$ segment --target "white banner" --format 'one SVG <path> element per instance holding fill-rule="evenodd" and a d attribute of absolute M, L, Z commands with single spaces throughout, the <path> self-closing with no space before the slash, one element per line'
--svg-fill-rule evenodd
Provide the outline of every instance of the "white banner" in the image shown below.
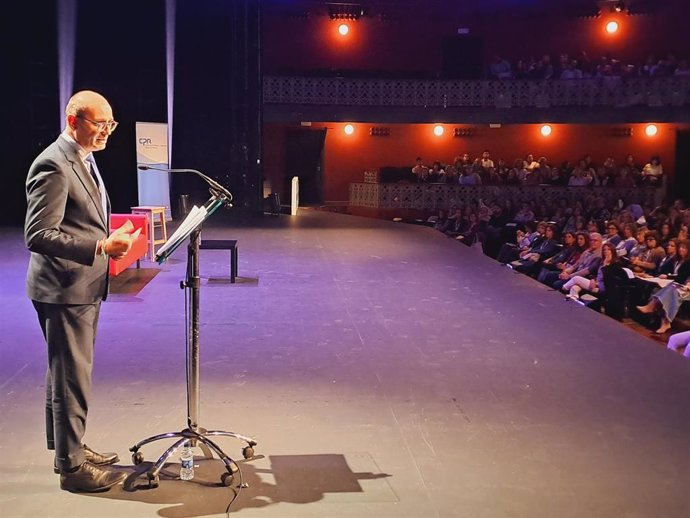
<path fill-rule="evenodd" d="M 168 123 L 136 122 L 136 138 L 137 164 L 164 169 L 169 168 L 168 139 Z M 161 171 L 150 170 L 137 170 L 138 180 L 138 203 L 142 206 L 166 206 L 166 220 L 172 220 L 170 200 L 170 184 L 169 177 L 170 173 Z"/>

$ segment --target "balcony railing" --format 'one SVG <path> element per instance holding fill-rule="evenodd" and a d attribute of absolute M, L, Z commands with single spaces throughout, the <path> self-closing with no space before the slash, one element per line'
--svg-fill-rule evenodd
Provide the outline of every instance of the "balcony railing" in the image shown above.
<path fill-rule="evenodd" d="M 454 107 L 540 108 L 559 107 L 626 107 L 637 106 L 660 107 L 682 107 L 690 104 L 690 77 L 646 78 L 628 78 L 608 77 L 577 80 L 524 81 L 520 80 L 492 81 L 380 79 L 360 79 L 329 77 L 297 77 L 265 76 L 263 84 L 264 103 L 271 104 L 340 105 L 353 106 Z"/>
<path fill-rule="evenodd" d="M 485 201 L 510 199 L 515 204 L 532 201 L 556 203 L 561 199 L 566 199 L 571 207 L 578 200 L 583 202 L 594 196 L 603 198 L 609 206 L 613 206 L 620 200 L 624 200 L 626 204 L 632 203 L 657 205 L 662 194 L 662 189 L 647 188 L 571 187 L 541 186 L 465 186 L 444 184 L 378 183 L 351 183 L 349 187 L 349 206 L 375 209 L 411 209 L 425 211 L 433 211 L 474 203 L 481 199 Z"/>

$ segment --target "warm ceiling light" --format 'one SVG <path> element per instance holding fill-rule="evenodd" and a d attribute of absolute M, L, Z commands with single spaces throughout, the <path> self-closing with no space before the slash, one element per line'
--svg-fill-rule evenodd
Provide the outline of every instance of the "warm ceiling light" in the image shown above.
<path fill-rule="evenodd" d="M 547 137 L 551 135 L 552 133 L 552 128 L 550 125 L 546 124 L 541 126 L 540 131 L 542 136 Z"/>
<path fill-rule="evenodd" d="M 652 137 L 657 135 L 658 131 L 658 127 L 654 124 L 648 124 L 645 128 L 645 133 L 648 137 Z"/>
<path fill-rule="evenodd" d="M 606 32 L 610 34 L 613 34 L 617 32 L 619 28 L 619 25 L 617 21 L 609 21 L 606 25 Z"/>
<path fill-rule="evenodd" d="M 338 31 L 340 35 L 345 36 L 349 33 L 349 27 L 347 24 L 343 23 L 338 26 Z"/>
<path fill-rule="evenodd" d="M 346 126 L 345 124 L 344 130 L 345 134 L 350 135 L 352 135 L 354 132 L 354 126 L 351 124 L 347 124 Z"/>
<path fill-rule="evenodd" d="M 444 129 L 442 125 L 436 125 L 433 130 L 434 134 L 439 137 L 443 135 L 444 131 Z"/>

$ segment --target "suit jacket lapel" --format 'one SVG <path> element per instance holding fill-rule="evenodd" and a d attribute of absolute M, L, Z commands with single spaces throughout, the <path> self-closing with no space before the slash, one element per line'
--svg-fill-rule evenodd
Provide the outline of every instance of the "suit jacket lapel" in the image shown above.
<path fill-rule="evenodd" d="M 63 151 L 67 160 L 69 161 L 77 177 L 80 181 L 94 204 L 107 232 L 109 231 L 106 215 L 104 214 L 99 190 L 91 174 L 74 149 L 66 142 L 59 140 L 59 146 Z"/>

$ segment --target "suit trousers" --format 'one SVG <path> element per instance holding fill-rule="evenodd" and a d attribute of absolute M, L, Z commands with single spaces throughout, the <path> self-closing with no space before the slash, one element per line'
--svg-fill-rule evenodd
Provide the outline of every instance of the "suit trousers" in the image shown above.
<path fill-rule="evenodd" d="M 85 431 L 91 387 L 94 347 L 101 301 L 92 304 L 76 305 L 55 304 L 33 301 L 47 345 L 48 357 L 48 367 L 46 375 L 46 430 L 47 446 L 49 450 L 55 450 L 56 464 L 60 469 L 68 469 L 80 466 L 85 461 L 82 442 Z"/>

